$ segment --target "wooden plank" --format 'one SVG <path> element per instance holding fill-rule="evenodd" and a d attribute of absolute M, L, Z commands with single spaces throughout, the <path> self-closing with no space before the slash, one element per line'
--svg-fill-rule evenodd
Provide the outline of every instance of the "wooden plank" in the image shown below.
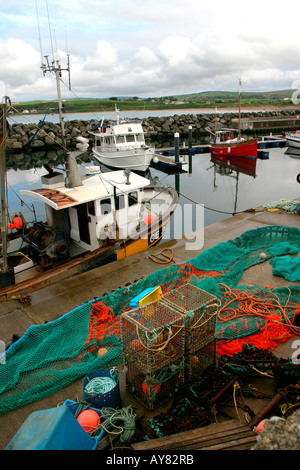
<path fill-rule="evenodd" d="M 248 428 L 250 427 L 241 424 L 235 420 L 230 420 L 226 422 L 218 424 L 213 424 L 192 430 L 179 433 L 147 441 L 140 442 L 132 445 L 132 448 L 136 450 L 147 450 L 154 449 L 158 450 L 173 449 L 186 449 L 193 450 L 191 449 L 211 448 L 224 443 L 232 442 L 234 448 L 240 441 L 240 444 L 244 444 L 249 441 L 243 441 L 248 439 L 252 442 L 255 442 L 256 434 Z"/>
<path fill-rule="evenodd" d="M 240 449 L 246 450 L 250 448 L 256 441 L 256 436 L 252 436 L 250 437 L 238 440 L 234 440 L 215 445 L 213 446 L 203 447 L 198 450 L 242 450 Z"/>
<path fill-rule="evenodd" d="M 192 444 L 183 442 L 177 449 L 179 448 L 182 450 L 197 450 L 207 448 L 212 449 L 220 447 L 227 447 L 233 443 L 237 444 L 245 439 L 256 439 L 254 434 L 251 430 L 247 429 L 245 430 L 239 430 L 236 432 L 230 432 L 222 433 L 215 435 L 211 438 L 201 438 L 197 440 Z"/>

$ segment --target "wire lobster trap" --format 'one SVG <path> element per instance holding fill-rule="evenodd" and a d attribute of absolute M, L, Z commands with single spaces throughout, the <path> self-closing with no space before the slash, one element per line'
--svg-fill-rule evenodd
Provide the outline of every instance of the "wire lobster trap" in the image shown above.
<path fill-rule="evenodd" d="M 183 358 L 185 350 L 185 336 L 184 319 L 179 313 L 168 306 L 160 303 L 160 301 L 156 301 L 134 309 L 121 315 L 121 331 L 122 353 L 125 362 L 135 362 L 140 369 L 147 373 L 150 373 Z"/>
<path fill-rule="evenodd" d="M 220 303 L 217 297 L 191 284 L 186 284 L 165 294 L 161 298 L 161 303 L 169 306 L 180 313 L 185 320 L 186 331 L 185 338 L 186 351 L 191 351 L 198 350 L 201 346 L 205 337 L 210 341 L 211 337 L 215 335 L 216 325 L 217 310 Z"/>
<path fill-rule="evenodd" d="M 215 368 L 217 365 L 217 340 L 216 336 L 211 336 L 206 343 L 204 343 L 196 350 L 190 351 L 186 354 L 185 361 L 185 383 L 192 383 L 196 382 L 200 380 L 201 376 L 206 370 L 209 366 Z"/>
<path fill-rule="evenodd" d="M 129 361 L 125 363 L 126 377 L 126 388 L 143 406 L 149 410 L 153 410 L 166 403 L 183 387 L 184 381 L 184 359 L 182 358 L 177 361 L 151 373 L 147 373 L 139 367 L 136 361 Z"/>

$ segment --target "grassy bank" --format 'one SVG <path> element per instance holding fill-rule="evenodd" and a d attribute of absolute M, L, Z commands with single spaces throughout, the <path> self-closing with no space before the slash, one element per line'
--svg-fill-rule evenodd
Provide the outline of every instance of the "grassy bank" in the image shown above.
<path fill-rule="evenodd" d="M 238 108 L 238 94 L 226 92 L 208 92 L 196 94 L 186 95 L 172 97 L 139 99 L 139 98 L 122 99 L 115 97 L 107 99 L 84 99 L 64 100 L 63 105 L 66 113 L 98 112 L 107 112 L 114 111 L 116 102 L 120 111 L 135 111 L 177 109 L 209 109 L 220 108 L 229 110 Z M 292 94 L 292 90 L 288 90 L 269 93 L 245 93 L 242 97 L 242 108 L 263 109 L 269 108 L 278 109 L 292 108 L 293 104 L 291 100 Z M 12 110 L 17 113 L 23 113 L 25 112 L 43 114 L 57 112 L 57 101 L 40 101 L 13 103 Z"/>

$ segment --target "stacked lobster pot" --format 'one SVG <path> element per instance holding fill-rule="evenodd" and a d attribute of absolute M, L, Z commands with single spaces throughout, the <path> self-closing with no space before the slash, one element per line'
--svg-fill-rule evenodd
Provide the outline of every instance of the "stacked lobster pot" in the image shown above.
<path fill-rule="evenodd" d="M 161 303 L 172 308 L 182 315 L 185 325 L 185 382 L 190 383 L 199 380 L 200 376 L 209 366 L 216 367 L 216 348 L 217 344 L 216 339 L 216 319 L 219 302 L 217 298 L 211 294 L 191 284 L 186 284 L 181 287 L 168 292 L 161 297 Z"/>
<path fill-rule="evenodd" d="M 149 410 L 155 409 L 166 402 L 180 389 L 184 382 L 185 327 L 183 314 L 159 300 L 133 309 L 121 315 L 121 330 L 122 352 L 126 373 L 126 389 L 134 396 Z"/>

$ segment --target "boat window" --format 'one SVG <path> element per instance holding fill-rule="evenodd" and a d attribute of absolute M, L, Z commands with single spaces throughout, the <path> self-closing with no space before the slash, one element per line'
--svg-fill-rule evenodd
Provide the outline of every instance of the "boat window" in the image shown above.
<path fill-rule="evenodd" d="M 126 137 L 126 141 L 129 142 L 134 142 L 135 140 L 134 135 L 127 135 Z"/>
<path fill-rule="evenodd" d="M 118 195 L 120 196 L 116 196 L 115 201 L 115 206 L 116 210 L 120 210 L 125 208 L 125 196 L 123 195 Z"/>
<path fill-rule="evenodd" d="M 144 136 L 141 132 L 141 134 L 137 134 L 136 136 L 136 140 L 140 142 L 143 142 L 144 140 Z"/>
<path fill-rule="evenodd" d="M 91 215 L 95 216 L 95 206 L 94 201 L 89 201 L 88 204 L 88 214 Z"/>
<path fill-rule="evenodd" d="M 130 207 L 138 203 L 138 195 L 137 191 L 132 192 L 128 193 L 128 203 L 129 207 Z"/>
<path fill-rule="evenodd" d="M 116 143 L 124 143 L 125 141 L 125 136 L 123 135 L 119 135 L 117 136 L 116 137 Z"/>
<path fill-rule="evenodd" d="M 104 215 L 109 214 L 111 211 L 111 199 L 109 198 L 107 198 L 100 201 L 101 214 Z"/>

